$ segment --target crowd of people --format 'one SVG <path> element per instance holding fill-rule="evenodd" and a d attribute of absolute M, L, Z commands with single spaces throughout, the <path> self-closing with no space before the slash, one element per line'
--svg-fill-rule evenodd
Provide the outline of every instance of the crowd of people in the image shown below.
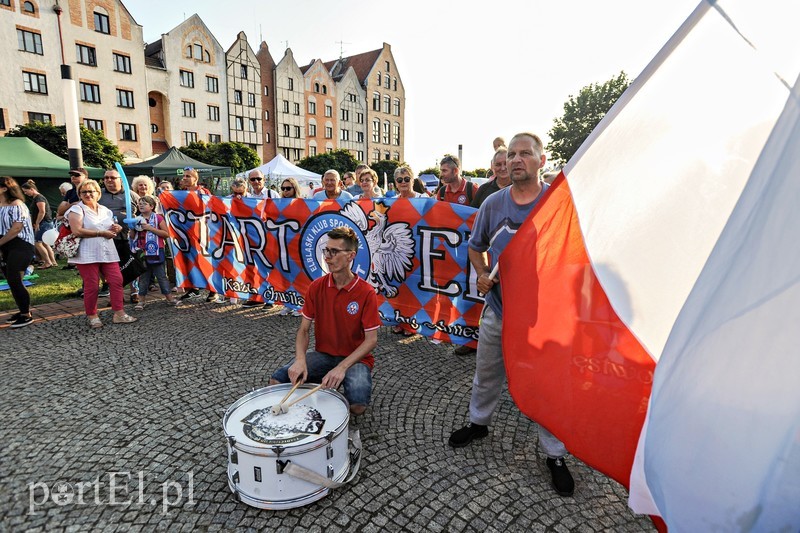
<path fill-rule="evenodd" d="M 485 296 L 477 349 L 456 347 L 457 355 L 476 353 L 476 367 L 469 406 L 468 424 L 452 432 L 448 444 L 458 449 L 488 435 L 491 421 L 506 380 L 501 341 L 503 320 L 500 281 L 491 271 L 509 240 L 542 198 L 549 185 L 539 178 L 546 160 L 540 138 L 532 133 L 515 134 L 507 148 L 501 138 L 496 139 L 491 164 L 491 180 L 479 187 L 463 177 L 458 156 L 446 155 L 440 161 L 441 185 L 431 196 L 409 166 L 403 164 L 395 169 L 391 190 L 381 189 L 376 171 L 363 164 L 342 176 L 334 169 L 324 173 L 320 189 L 310 191 L 314 200 L 430 197 L 479 209 L 469 241 L 469 260 L 477 276 L 477 287 Z M 103 327 L 97 312 L 98 295 L 109 290 L 114 323 L 130 323 L 138 320 L 125 312 L 122 268 L 132 253 L 144 256 L 145 266 L 140 278 L 131 282 L 131 300 L 137 310 L 144 309 L 151 283 L 155 281 L 168 305 L 177 303 L 168 274 L 170 247 L 164 245 L 169 233 L 157 195 L 173 186 L 166 180 L 156 185 L 150 177 L 139 176 L 132 181 L 129 201 L 139 210 L 133 230 L 118 222 L 126 216 L 126 199 L 119 174 L 111 169 L 103 176 L 104 190 L 82 169 L 70 171 L 72 187 L 66 191 L 57 212 L 81 240 L 77 254 L 68 261 L 76 266 L 83 280 L 84 307 L 90 328 Z M 270 384 L 315 382 L 331 388 L 342 387 L 353 414 L 360 415 L 368 408 L 372 390 L 372 372 L 379 322 L 376 291 L 351 270 L 359 242 L 353 229 L 340 227 L 330 231 L 323 255 L 329 273 L 311 283 L 301 310 L 287 305 L 282 312 L 302 317 L 296 336 L 294 359 L 271 374 Z M 20 312 L 9 318 L 15 328 L 31 323 L 30 299 L 22 283 L 22 274 L 37 252 L 46 269 L 56 263 L 51 250 L 41 246 L 41 233 L 52 227 L 47 204 L 31 181 L 20 187 L 11 177 L 0 178 L 0 250 L 3 256 L 3 269 Z M 278 191 L 267 188 L 263 173 L 255 169 L 244 178 L 235 178 L 230 187 L 230 198 L 302 198 L 300 185 L 293 177 L 281 180 Z M 564 459 L 568 452 L 564 444 L 544 427 L 539 426 L 539 443 L 547 457 L 545 462 L 558 495 L 572 495 L 575 485 Z M 180 189 L 209 195 L 194 169 L 186 168 L 180 181 Z M 180 300 L 201 298 L 199 289 L 188 288 Z M 205 300 L 221 303 L 223 296 L 210 292 Z M 271 308 L 275 302 L 249 302 L 245 304 Z M 308 350 L 313 325 L 316 342 L 313 350 Z M 31 197 L 33 210 L 25 206 L 24 196 Z M 410 334 L 398 326 L 394 332 Z"/>

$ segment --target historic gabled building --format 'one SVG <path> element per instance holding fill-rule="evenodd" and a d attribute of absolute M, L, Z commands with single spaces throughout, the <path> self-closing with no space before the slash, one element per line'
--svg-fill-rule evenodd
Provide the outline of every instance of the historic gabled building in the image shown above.
<path fill-rule="evenodd" d="M 267 43 L 263 40 L 256 55 L 259 63 L 261 80 L 262 124 L 263 138 L 262 136 L 263 161 L 271 161 L 277 154 L 276 112 L 275 97 L 275 78 L 274 73 L 276 65 L 269 51 Z"/>
<path fill-rule="evenodd" d="M 337 94 L 334 82 L 321 60 L 315 60 L 302 69 L 304 76 L 306 131 L 306 155 L 311 156 L 330 151 L 337 147 Z"/>
<path fill-rule="evenodd" d="M 149 90 L 150 119 L 154 144 L 154 153 L 162 153 L 169 146 L 183 146 L 195 141 L 218 142 L 228 140 L 229 131 L 227 97 L 226 57 L 223 48 L 196 13 L 162 36 L 159 40 L 149 44 L 145 51 L 147 62 L 147 86 Z"/>
<path fill-rule="evenodd" d="M 236 40 L 226 53 L 227 67 L 229 137 L 231 141 L 239 142 L 247 145 L 258 153 L 263 160 L 262 132 L 263 128 L 261 119 L 262 101 L 260 96 L 261 78 L 261 68 L 257 57 L 248 43 L 244 32 L 239 32 Z"/>
<path fill-rule="evenodd" d="M 335 81 L 338 98 L 338 111 L 340 133 L 339 140 L 339 148 L 346 149 L 360 162 L 366 162 L 367 147 L 366 142 L 366 94 L 353 68 L 348 66 L 343 75 L 338 77 Z"/>
<path fill-rule="evenodd" d="M 305 115 L 303 108 L 305 103 L 304 84 L 303 74 L 296 62 L 291 49 L 287 48 L 282 59 L 276 66 L 274 71 L 275 87 L 277 143 L 278 151 L 290 161 L 296 162 L 306 156 L 305 149 Z"/>
<path fill-rule="evenodd" d="M 33 0 L 2 0 L 0 4 L 1 37 L 7 54 L 3 60 L 3 76 L 0 82 L 0 135 L 17 125 L 37 121 L 61 124 L 65 122 L 64 96 L 60 68 L 62 61 L 61 43 L 63 43 L 64 63 L 72 67 L 72 77 L 76 83 L 79 121 L 88 128 L 102 130 L 111 141 L 117 143 L 122 153 L 131 159 L 150 156 L 150 136 L 144 63 L 142 30 L 121 2 L 113 0 L 94 1 L 74 0 L 62 3 L 60 16 L 50 3 Z M 59 16 L 62 34 L 59 42 Z"/>
<path fill-rule="evenodd" d="M 402 161 L 404 156 L 404 128 L 405 94 L 403 85 L 389 45 L 385 42 L 381 49 L 347 57 L 328 63 L 332 77 L 337 80 L 351 66 L 366 94 L 367 104 L 366 129 L 367 154 L 368 164 L 383 159 L 394 159 Z"/>

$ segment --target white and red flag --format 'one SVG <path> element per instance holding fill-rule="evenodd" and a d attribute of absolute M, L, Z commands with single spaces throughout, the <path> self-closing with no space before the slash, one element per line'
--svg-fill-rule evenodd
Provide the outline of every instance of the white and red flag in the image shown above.
<path fill-rule="evenodd" d="M 559 437 L 574 455 L 629 487 L 633 511 L 661 516 L 674 531 L 797 531 L 800 527 L 800 99 L 800 43 L 796 29 L 798 9 L 793 2 L 722 1 L 701 3 L 601 122 L 499 259 L 504 305 L 503 344 L 510 391 L 521 410 Z"/>

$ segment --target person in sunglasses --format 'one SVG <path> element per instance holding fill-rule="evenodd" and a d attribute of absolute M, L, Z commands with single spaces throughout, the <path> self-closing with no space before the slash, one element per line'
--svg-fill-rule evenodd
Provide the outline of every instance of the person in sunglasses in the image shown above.
<path fill-rule="evenodd" d="M 425 197 L 425 195 L 415 191 L 413 187 L 415 179 L 411 168 L 407 165 L 401 165 L 394 170 L 394 180 L 397 193 L 399 198 L 412 198 Z"/>
<path fill-rule="evenodd" d="M 250 191 L 245 196 L 247 197 L 264 199 L 269 198 L 277 198 L 281 196 L 275 191 L 265 187 L 265 179 L 263 174 L 260 170 L 254 169 L 248 175 L 248 179 L 250 183 Z"/>
<path fill-rule="evenodd" d="M 370 402 L 372 383 L 371 371 L 374 365 L 373 349 L 377 346 L 378 330 L 381 324 L 378 313 L 377 296 L 371 285 L 353 273 L 351 269 L 360 242 L 352 228 L 342 226 L 329 231 L 323 254 L 329 273 L 313 281 L 305 295 L 305 301 L 302 311 L 302 320 L 297 333 L 294 360 L 273 373 L 269 384 L 308 382 L 321 384 L 326 388 L 336 389 L 344 384 L 344 394 L 350 405 L 350 412 L 356 415 L 363 414 Z M 314 326 L 315 350 L 308 350 L 312 322 Z"/>
<path fill-rule="evenodd" d="M 300 188 L 299 184 L 295 178 L 287 178 L 282 181 L 280 188 L 281 192 L 281 198 L 301 198 L 300 192 Z"/>

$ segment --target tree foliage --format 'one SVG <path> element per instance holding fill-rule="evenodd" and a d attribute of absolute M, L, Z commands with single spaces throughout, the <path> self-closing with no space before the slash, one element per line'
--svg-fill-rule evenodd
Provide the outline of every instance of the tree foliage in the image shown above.
<path fill-rule="evenodd" d="M 320 174 L 332 169 L 338 171 L 340 175 L 348 171 L 352 171 L 357 167 L 359 163 L 349 151 L 345 149 L 337 149 L 335 150 L 304 158 L 296 164 L 301 168 Z"/>
<path fill-rule="evenodd" d="M 390 183 L 394 183 L 394 173 L 395 169 L 403 164 L 399 161 L 395 160 L 380 160 L 371 164 L 370 168 L 375 171 L 378 177 L 379 186 L 383 187 Z M 384 183 L 384 172 L 387 179 L 386 183 Z"/>
<path fill-rule="evenodd" d="M 429 174 L 433 174 L 438 178 L 436 179 L 440 178 L 440 171 L 439 167 L 430 167 L 419 172 L 418 175 Z"/>
<path fill-rule="evenodd" d="M 256 151 L 244 144 L 237 142 L 207 143 L 199 141 L 179 148 L 181 152 L 190 157 L 207 164 L 218 166 L 226 166 L 231 168 L 232 175 L 260 166 L 261 160 Z"/>
<path fill-rule="evenodd" d="M 19 125 L 7 132 L 7 137 L 25 137 L 58 156 L 69 160 L 66 130 L 64 125 L 59 126 L 48 123 L 34 122 L 29 124 Z M 82 154 L 85 165 L 105 169 L 113 168 L 113 162 L 123 162 L 123 157 L 116 145 L 106 138 L 102 130 L 90 130 L 80 125 L 80 131 Z"/>
<path fill-rule="evenodd" d="M 602 84 L 591 84 L 582 88 L 576 97 L 571 94 L 564 106 L 564 114 L 559 118 L 555 119 L 553 127 L 548 133 L 551 140 L 547 148 L 554 162 L 564 164 L 573 156 L 580 146 L 631 83 L 624 71 Z"/>

